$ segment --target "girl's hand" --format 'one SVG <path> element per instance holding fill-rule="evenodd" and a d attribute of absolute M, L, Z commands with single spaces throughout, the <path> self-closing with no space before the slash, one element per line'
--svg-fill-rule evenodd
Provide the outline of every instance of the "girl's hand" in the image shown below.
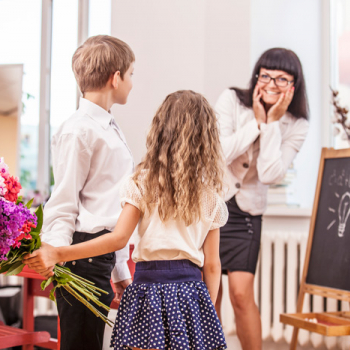
<path fill-rule="evenodd" d="M 286 112 L 293 98 L 294 94 L 294 87 L 292 87 L 285 93 L 281 93 L 280 97 L 276 103 L 270 108 L 267 114 L 267 123 L 271 123 L 275 121 L 278 121 Z"/>
<path fill-rule="evenodd" d="M 42 242 L 40 249 L 36 250 L 32 254 L 28 254 L 24 256 L 23 263 L 27 265 L 31 269 L 43 275 L 50 274 L 55 264 L 60 261 L 58 255 L 58 249 L 46 243 Z"/>
<path fill-rule="evenodd" d="M 256 120 L 258 124 L 259 130 L 260 128 L 261 123 L 265 123 L 267 122 L 267 118 L 264 106 L 263 105 L 261 102 L 261 94 L 258 85 L 256 85 L 253 94 L 253 109 Z"/>

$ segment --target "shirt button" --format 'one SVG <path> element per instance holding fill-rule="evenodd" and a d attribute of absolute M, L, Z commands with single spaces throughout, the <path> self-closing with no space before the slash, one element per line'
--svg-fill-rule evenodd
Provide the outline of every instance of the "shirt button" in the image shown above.
<path fill-rule="evenodd" d="M 72 265 L 76 265 L 76 261 L 72 261 Z"/>
<path fill-rule="evenodd" d="M 249 168 L 249 164 L 247 163 L 243 163 L 243 167 L 245 168 Z"/>
<path fill-rule="evenodd" d="M 241 184 L 239 183 L 237 183 L 236 182 L 235 187 L 239 189 L 241 186 Z"/>
<path fill-rule="evenodd" d="M 90 263 L 94 260 L 91 258 L 89 258 L 88 261 Z"/>

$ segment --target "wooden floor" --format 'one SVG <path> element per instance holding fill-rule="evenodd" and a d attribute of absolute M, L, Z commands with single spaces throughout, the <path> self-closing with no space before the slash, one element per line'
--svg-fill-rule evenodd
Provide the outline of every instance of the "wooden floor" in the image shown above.
<path fill-rule="evenodd" d="M 289 344 L 282 342 L 284 343 L 276 343 L 268 341 L 264 341 L 266 342 L 263 342 L 263 350 L 289 350 Z M 227 335 L 229 336 L 226 336 L 227 345 L 227 349 L 230 350 L 241 350 L 241 347 L 239 342 L 237 336 Z M 311 346 L 306 346 L 300 347 L 300 346 L 296 349 L 301 350 L 314 350 L 315 348 Z M 326 347 L 321 347 L 316 350 L 326 350 Z"/>
<path fill-rule="evenodd" d="M 289 350 L 289 345 L 286 343 L 276 343 L 268 341 L 264 341 L 263 344 L 263 350 Z M 239 342 L 237 336 L 233 335 L 227 335 L 225 336 L 227 343 L 227 350 L 242 350 Z M 106 326 L 105 334 L 104 339 L 104 345 L 103 350 L 109 350 L 109 342 L 111 335 L 112 330 L 110 327 Z M 315 348 L 311 346 L 306 346 L 300 347 L 299 345 L 298 350 L 315 350 Z M 111 320 L 114 320 L 116 315 L 116 310 L 111 310 L 109 315 Z M 326 347 L 320 347 L 316 350 L 327 350 Z"/>

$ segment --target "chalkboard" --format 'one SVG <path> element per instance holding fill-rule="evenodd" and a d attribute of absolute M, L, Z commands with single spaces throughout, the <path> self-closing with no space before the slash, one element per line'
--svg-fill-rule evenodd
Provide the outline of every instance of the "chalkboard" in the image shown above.
<path fill-rule="evenodd" d="M 350 157 L 344 157 L 342 158 L 333 158 L 324 159 L 323 168 L 319 193 L 312 241 L 306 279 L 306 283 L 326 287 L 333 288 L 346 291 L 350 291 Z"/>
<path fill-rule="evenodd" d="M 305 295 L 308 294 L 350 302 L 350 148 L 338 150 L 323 148 L 322 150 L 315 196 L 310 224 L 309 236 L 305 254 L 304 266 L 300 284 L 296 313 L 281 315 L 281 322 L 294 326 L 290 349 L 295 350 L 297 346 L 297 340 L 299 328 L 303 328 L 310 331 L 325 335 L 350 335 L 349 326 L 349 316 L 342 311 L 336 312 L 336 316 L 333 312 L 324 312 L 302 313 Z M 308 319 L 316 320 L 316 324 Z"/>

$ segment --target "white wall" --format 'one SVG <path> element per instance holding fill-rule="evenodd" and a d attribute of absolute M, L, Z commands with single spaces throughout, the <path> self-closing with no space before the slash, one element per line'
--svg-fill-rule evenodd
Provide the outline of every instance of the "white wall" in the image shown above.
<path fill-rule="evenodd" d="M 145 152 L 146 133 L 156 110 L 167 94 L 180 89 L 190 89 L 204 94 L 211 104 L 215 103 L 222 90 L 231 85 L 246 86 L 250 72 L 250 1 L 221 0 L 219 7 L 216 0 L 149 0 L 145 1 L 129 0 L 112 0 L 112 24 L 111 34 L 127 42 L 135 52 L 136 59 L 133 90 L 126 106 L 116 106 L 113 111 L 126 136 L 129 145 L 134 155 L 137 164 Z"/>
<path fill-rule="evenodd" d="M 322 0 L 295 0 L 291 1 L 271 0 L 251 0 L 251 64 L 254 64 L 262 52 L 273 47 L 283 47 L 293 50 L 299 57 L 303 67 L 310 107 L 310 126 L 309 133 L 301 151 L 294 162 L 297 173 L 297 199 L 302 207 L 311 207 L 313 203 L 316 181 L 322 144 L 321 136 L 323 127 L 330 128 L 329 124 L 322 126 L 322 111 L 321 107 L 322 93 L 322 77 L 323 73 L 322 58 Z"/>
<path fill-rule="evenodd" d="M 229 0 L 149 0 L 145 1 L 129 0 L 112 0 L 112 9 L 111 34 L 129 43 L 136 55 L 134 86 L 127 105 L 115 107 L 114 112 L 124 132 L 137 163 L 145 153 L 145 144 L 146 134 L 154 113 L 167 94 L 180 89 L 190 89 L 204 94 L 213 106 L 222 90 L 231 85 L 246 87 L 250 77 L 252 67 L 262 52 L 269 48 L 278 46 L 292 49 L 299 56 L 304 70 L 310 107 L 310 132 L 304 145 L 294 163 L 298 176 L 296 198 L 303 208 L 312 206 L 322 142 L 322 132 L 330 126 L 322 124 L 322 41 L 322 0 L 296 0 L 292 1 L 268 0 L 233 1 Z"/>

